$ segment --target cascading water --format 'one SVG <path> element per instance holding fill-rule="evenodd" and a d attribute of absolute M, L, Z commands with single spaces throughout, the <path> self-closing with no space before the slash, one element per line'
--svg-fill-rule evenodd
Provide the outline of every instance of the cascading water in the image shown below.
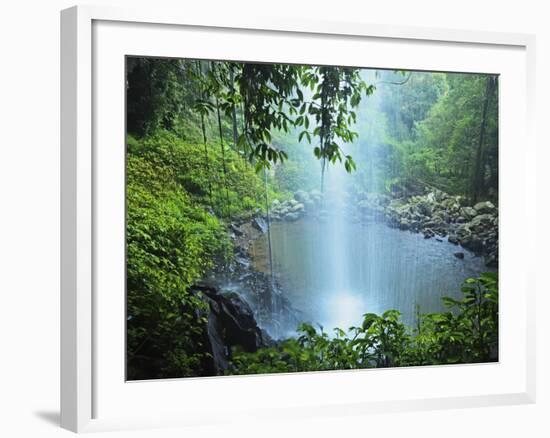
<path fill-rule="evenodd" d="M 283 321 L 284 311 L 280 305 L 282 297 L 301 313 L 301 321 L 322 325 L 330 334 L 335 327 L 345 329 L 361 323 L 363 314 L 370 312 L 380 314 L 389 309 L 400 310 L 407 325 L 414 325 L 418 309 L 422 312 L 435 312 L 443 310 L 441 296 L 461 297 L 460 288 L 464 280 L 486 270 L 482 259 L 464 250 L 464 260 L 454 257 L 457 247 L 443 239 L 424 239 L 423 234 L 391 228 L 382 218 L 368 218 L 361 213 L 359 198 L 385 191 L 384 181 L 389 179 L 379 162 L 384 161 L 384 120 L 380 118 L 379 100 L 376 95 L 363 102 L 359 111 L 363 116 L 356 129 L 361 132 L 357 144 L 345 145 L 357 163 L 358 171 L 350 175 L 339 165 L 328 165 L 325 170 L 323 185 L 324 193 L 314 193 L 322 199 L 314 211 L 299 220 L 270 221 L 265 238 L 255 240 L 253 253 L 261 255 L 252 263 L 271 276 L 271 322 L 268 330 L 275 338 L 291 335 L 296 330 L 295 320 Z M 309 175 L 319 171 L 319 162 L 315 161 L 308 170 Z"/>

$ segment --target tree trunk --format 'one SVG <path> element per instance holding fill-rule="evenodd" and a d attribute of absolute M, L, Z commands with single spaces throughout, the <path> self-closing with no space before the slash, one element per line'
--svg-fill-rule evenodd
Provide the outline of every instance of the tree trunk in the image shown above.
<path fill-rule="evenodd" d="M 210 179 L 209 159 L 208 154 L 207 139 L 205 122 L 205 118 L 203 113 L 201 112 L 200 116 L 201 118 L 201 127 L 203 139 L 204 152 L 205 156 L 205 165 L 208 183 L 209 197 L 210 207 L 214 210 L 212 189 L 212 185 Z M 196 63 L 197 71 L 198 76 L 202 79 L 203 73 L 201 61 L 197 59 Z M 202 98 L 206 100 L 206 94 L 201 85 L 199 85 L 199 92 Z"/>
<path fill-rule="evenodd" d="M 487 76 L 485 98 L 483 104 L 482 115 L 480 129 L 479 139 L 476 153 L 475 166 L 473 174 L 471 192 L 472 200 L 474 204 L 478 201 L 483 183 L 484 163 L 484 146 L 487 121 L 487 115 L 490 101 L 494 92 L 496 84 L 496 78 L 492 76 Z"/>

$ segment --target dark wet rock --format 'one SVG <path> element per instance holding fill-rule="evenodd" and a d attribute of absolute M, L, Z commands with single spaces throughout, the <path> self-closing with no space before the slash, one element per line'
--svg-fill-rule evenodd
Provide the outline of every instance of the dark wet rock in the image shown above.
<path fill-rule="evenodd" d="M 217 375 L 227 370 L 232 348 L 236 346 L 247 352 L 254 352 L 263 347 L 272 344 L 272 339 L 260 329 L 255 319 L 253 311 L 247 302 L 237 293 L 220 293 L 212 286 L 192 286 L 191 291 L 201 297 L 209 306 L 209 311 L 207 316 L 206 331 L 207 336 L 206 349 L 212 356 L 210 365 Z"/>
<path fill-rule="evenodd" d="M 453 255 L 458 259 L 464 259 L 465 255 L 463 252 L 455 252 Z"/>

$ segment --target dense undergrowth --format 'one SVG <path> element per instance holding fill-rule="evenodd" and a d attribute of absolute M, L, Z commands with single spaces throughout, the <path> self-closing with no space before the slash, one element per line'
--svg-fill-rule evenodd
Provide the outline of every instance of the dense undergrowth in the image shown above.
<path fill-rule="evenodd" d="M 201 300 L 187 290 L 217 263 L 222 264 L 231 260 L 234 251 L 226 229 L 229 222 L 245 218 L 264 208 L 264 182 L 240 156 L 227 147 L 223 152 L 218 144 L 207 144 L 208 166 L 206 166 L 205 146 L 200 141 L 182 140 L 173 133 L 159 131 L 154 135 L 138 140 L 130 136 L 127 142 L 127 312 L 128 373 L 131 378 L 143 378 L 153 374 L 158 377 L 167 377 L 201 374 L 206 353 L 203 348 L 205 315 L 207 309 Z"/>

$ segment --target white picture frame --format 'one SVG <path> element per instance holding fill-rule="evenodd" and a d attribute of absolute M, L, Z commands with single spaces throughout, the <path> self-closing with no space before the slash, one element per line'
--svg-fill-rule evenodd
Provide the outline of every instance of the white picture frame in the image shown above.
<path fill-rule="evenodd" d="M 522 149 L 503 154 L 502 166 L 523 160 L 516 177 L 520 183 L 503 194 L 534 204 L 535 169 L 534 156 L 535 145 L 533 132 L 535 39 L 530 35 L 347 23 L 267 18 L 230 20 L 212 15 L 207 17 L 188 15 L 185 11 L 135 10 L 79 5 L 61 12 L 61 426 L 75 432 L 197 424 L 210 421 L 199 399 L 193 411 L 183 402 L 169 411 L 165 406 L 131 406 L 133 410 L 116 410 L 123 400 L 147 400 L 172 391 L 181 381 L 126 383 L 120 380 L 120 360 L 110 363 L 104 358 L 121 345 L 106 339 L 104 331 L 114 329 L 118 341 L 122 335 L 114 318 L 124 319 L 119 307 L 124 291 L 119 282 L 121 273 L 111 275 L 103 269 L 105 250 L 105 221 L 98 206 L 118 205 L 120 198 L 107 199 L 105 187 L 120 187 L 120 179 L 106 179 L 108 164 L 103 153 L 97 155 L 97 147 L 111 137 L 116 143 L 124 127 L 119 123 L 125 116 L 113 108 L 113 132 L 102 120 L 106 95 L 120 97 L 122 76 L 116 76 L 115 89 L 98 82 L 111 73 L 109 59 L 120 60 L 120 54 L 151 54 L 157 38 L 179 36 L 179 30 L 201 33 L 202 37 L 235 33 L 235 39 L 252 37 L 273 43 L 278 38 L 334 39 L 336 45 L 321 56 L 333 57 L 338 44 L 368 44 L 405 45 L 427 51 L 439 50 L 443 54 L 450 44 L 465 54 L 446 61 L 457 71 L 462 70 L 460 57 L 477 50 L 495 53 L 494 67 L 482 56 L 473 57 L 468 71 L 484 64 L 483 72 L 500 73 L 506 70 L 511 84 L 518 87 L 507 101 L 519 107 L 503 117 L 521 117 L 503 135 L 521 141 Z M 249 394 L 256 387 L 263 391 L 304 386 L 313 392 L 292 404 L 285 403 L 279 393 L 255 407 L 237 399 L 235 410 L 224 413 L 219 408 L 216 421 L 251 416 L 259 418 L 272 416 L 307 417 L 314 415 L 334 415 L 527 403 L 535 401 L 534 276 L 524 251 L 519 261 L 513 253 L 528 249 L 534 243 L 530 235 L 520 240 L 514 237 L 519 223 L 534 227 L 535 217 L 523 208 L 515 212 L 504 208 L 501 214 L 504 238 L 501 251 L 504 257 L 501 266 L 514 262 L 515 272 L 503 279 L 519 292 L 504 303 L 501 321 L 505 328 L 511 315 L 517 318 L 517 359 L 507 372 L 498 373 L 507 367 L 506 347 L 500 362 L 490 369 L 467 365 L 445 368 L 452 371 L 440 371 L 440 367 L 420 367 L 413 370 L 363 370 L 359 372 L 309 373 L 300 375 L 239 377 L 218 379 L 187 379 L 187 391 L 219 391 L 227 402 L 230 390 Z M 446 379 L 449 375 L 478 378 L 480 391 L 457 387 L 451 392 L 433 390 L 427 395 L 396 389 L 387 397 L 351 398 L 344 388 L 367 381 L 375 394 L 374 380 L 405 382 L 409 379 Z M 333 401 L 329 401 L 311 389 L 324 383 Z M 107 297 L 97 298 L 109 286 L 117 302 L 110 303 Z M 489 374 L 496 374 L 502 382 L 489 382 Z M 168 44 L 159 56 L 170 56 Z M 439 59 L 425 69 L 437 69 Z M 239 53 L 233 52 L 225 59 L 234 59 Z M 502 334 L 501 347 L 509 342 Z M 255 55 L 243 55 L 253 61 Z M 146 29 L 147 38 L 139 37 Z M 500 178 L 506 183 L 506 173 Z"/>

